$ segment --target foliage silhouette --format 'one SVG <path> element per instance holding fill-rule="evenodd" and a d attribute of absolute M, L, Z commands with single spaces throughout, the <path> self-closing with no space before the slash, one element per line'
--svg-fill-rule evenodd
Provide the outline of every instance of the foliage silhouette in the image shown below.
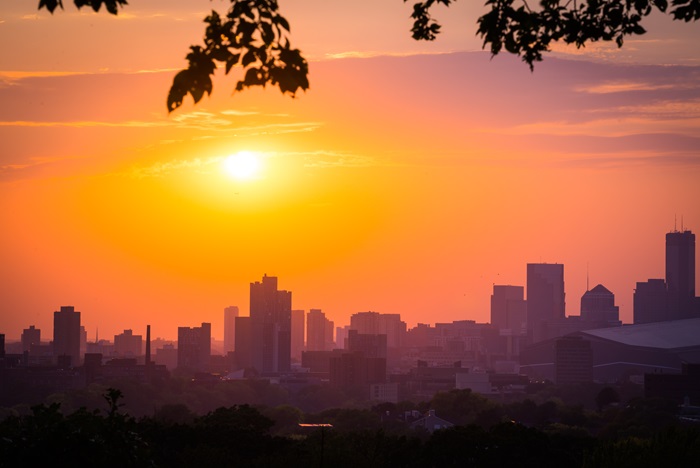
<path fill-rule="evenodd" d="M 288 36 L 290 29 L 288 21 L 280 14 L 277 0 L 230 0 L 231 6 L 224 16 L 213 10 L 205 19 L 204 46 L 192 45 L 186 57 L 189 65 L 175 76 L 167 98 L 167 109 L 171 112 L 181 106 L 188 93 L 197 104 L 205 94 L 211 95 L 213 87 L 211 78 L 219 64 L 223 66 L 227 75 L 235 65 L 241 67 L 243 78 L 237 81 L 235 90 L 240 91 L 250 87 L 271 85 L 294 97 L 299 90 L 305 91 L 309 88 L 308 65 L 299 50 L 291 47 Z M 700 19 L 700 0 L 596 0 L 541 0 L 532 8 L 526 0 L 486 0 L 487 12 L 477 19 L 477 33 L 483 40 L 483 47 L 489 49 L 494 56 L 504 51 L 517 55 L 532 69 L 554 43 L 561 42 L 581 48 L 589 43 L 601 41 L 615 42 L 621 48 L 626 36 L 641 35 L 647 31 L 642 24 L 653 11 L 669 15 L 675 20 L 690 22 Z M 411 17 L 413 21 L 411 32 L 414 39 L 431 41 L 436 39 L 442 27 L 430 14 L 437 5 L 448 7 L 457 0 L 409 0 L 414 2 Z M 98 12 L 103 5 L 108 12 L 115 15 L 127 4 L 127 0 L 73 0 L 76 8 L 89 7 Z M 52 13 L 59 7 L 63 8 L 63 0 L 39 0 L 39 9 L 45 8 Z"/>
<path fill-rule="evenodd" d="M 663 400 L 642 398 L 622 407 L 609 407 L 604 416 L 615 429 L 593 436 L 591 430 L 602 418 L 599 412 L 584 413 L 579 408 L 535 403 L 527 400 L 518 405 L 502 405 L 489 401 L 509 417 L 536 420 L 540 409 L 551 418 L 533 427 L 511 421 L 490 425 L 460 425 L 428 434 L 409 430 L 405 421 L 402 430 L 395 430 L 397 421 L 383 421 L 380 416 L 410 408 L 410 404 L 378 405 L 371 411 L 359 409 L 333 409 L 314 415 L 304 415 L 294 407 L 256 408 L 246 405 L 221 407 L 200 416 L 190 413 L 185 406 L 163 407 L 152 415 L 136 419 L 125 413 L 120 389 L 106 388 L 102 395 L 108 404 L 106 410 L 81 408 L 69 414 L 64 413 L 59 403 L 34 406 L 29 414 L 9 416 L 0 422 L 0 466 L 160 466 L 175 467 L 198 466 L 295 467 L 322 466 L 345 467 L 371 466 L 432 467 L 454 466 L 595 467 L 696 466 L 700 455 L 700 428 L 684 424 L 674 417 L 678 407 Z M 478 419 L 479 408 L 493 409 L 472 392 L 457 391 L 438 394 L 429 404 L 433 407 L 443 406 L 465 420 Z M 302 416 L 305 421 L 332 422 L 335 428 L 293 428 Z M 585 428 L 567 425 L 580 422 Z"/>

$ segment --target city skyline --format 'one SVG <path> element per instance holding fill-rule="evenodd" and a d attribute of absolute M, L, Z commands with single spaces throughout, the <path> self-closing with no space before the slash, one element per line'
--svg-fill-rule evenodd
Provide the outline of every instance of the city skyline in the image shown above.
<path fill-rule="evenodd" d="M 190 45 L 201 41 L 203 10 L 219 4 L 155 0 L 145 5 L 128 5 L 119 17 L 75 11 L 72 5 L 53 15 L 20 1 L 7 2 L 0 13 L 0 42 L 20 45 L 0 50 L 0 137 L 4 143 L 0 163 L 0 328 L 13 340 L 29 325 L 49 331 L 52 311 L 63 305 L 74 305 L 89 336 L 111 337 L 129 328 L 142 335 L 148 322 L 156 335 L 174 337 L 177 326 L 212 323 L 212 335 L 223 337 L 222 308 L 235 304 L 244 316 L 249 309 L 247 284 L 266 273 L 277 276 L 294 295 L 294 309 L 320 309 L 339 326 L 360 310 L 400 315 L 407 324 L 469 319 L 487 323 L 493 284 L 526 286 L 526 263 L 564 264 L 568 314 L 576 314 L 588 279 L 613 291 L 622 322 L 631 323 L 635 283 L 664 276 L 664 234 L 678 225 L 699 232 L 700 126 L 700 27 L 651 16 L 648 35 L 628 39 L 622 49 L 606 43 L 579 49 L 558 47 L 531 71 L 515 57 L 500 55 L 492 60 L 473 33 L 481 5 L 463 1 L 440 13 L 444 34 L 431 44 L 411 40 L 410 3 L 363 1 L 332 5 L 316 0 L 281 2 L 280 7 L 292 25 L 292 41 L 309 59 L 311 88 L 293 100 L 271 89 L 230 94 L 236 81 L 217 76 L 213 94 L 167 115 L 166 92 Z M 247 179 L 235 156 L 257 155 L 258 176 Z M 360 20 L 367 34 L 356 34 Z"/>
<path fill-rule="evenodd" d="M 695 235 L 691 230 L 674 230 L 666 233 L 666 279 L 650 279 L 636 283 L 633 321 L 625 323 L 619 320 L 619 306 L 615 304 L 615 294 L 600 283 L 591 289 L 587 276 L 586 292 L 581 296 L 578 315 L 566 310 L 566 294 L 564 264 L 555 263 L 530 263 L 526 265 L 527 277 L 525 285 L 494 284 L 490 299 L 489 320 L 483 322 L 517 335 L 526 331 L 535 342 L 572 331 L 581 327 L 546 332 L 546 322 L 556 322 L 569 317 L 590 321 L 586 328 L 592 328 L 695 318 L 700 310 L 700 305 L 691 284 L 695 281 L 695 274 L 687 268 L 695 266 Z M 285 336 L 278 339 L 288 344 L 293 358 L 301 348 L 314 351 L 326 349 L 326 345 L 318 344 L 320 340 L 329 344 L 336 341 L 333 337 L 336 328 L 320 309 L 293 309 L 292 292 L 277 289 L 278 277 L 264 274 L 261 282 L 250 283 L 251 306 L 247 315 L 241 315 L 238 305 L 223 307 L 223 317 L 212 322 L 222 324 L 221 336 L 214 335 L 208 322 L 210 340 L 222 341 L 224 354 L 235 350 L 235 320 L 249 320 L 252 316 L 256 325 L 246 333 L 253 333 L 259 339 L 247 338 L 261 348 L 277 349 L 277 339 L 273 335 L 282 332 Z M 371 312 L 352 312 L 344 326 L 366 333 L 385 333 L 396 347 L 398 342 L 396 333 L 401 331 L 386 326 L 386 320 L 402 323 L 405 334 L 406 322 L 401 321 L 401 314 Z M 77 344 L 77 333 L 83 333 L 83 342 L 88 342 L 88 332 L 80 323 L 80 312 L 73 314 L 74 306 L 62 306 L 54 314 L 54 337 L 57 332 L 57 317 L 72 314 L 77 316 L 78 331 L 73 339 Z M 674 308 L 678 301 L 677 285 L 679 275 L 685 275 L 681 282 L 684 286 L 688 310 L 681 314 Z M 23 330 L 21 340 L 24 345 L 26 333 L 36 337 L 42 328 L 32 324 Z M 301 313 L 299 325 L 301 332 L 295 331 L 294 313 Z M 438 325 L 439 320 L 412 323 L 408 328 L 421 324 Z M 650 297 L 646 291 L 648 284 L 656 288 L 656 296 Z M 304 331 L 304 327 L 322 328 L 321 339 L 309 328 Z M 276 367 L 277 358 L 267 357 L 272 360 L 266 366 Z M 132 335 L 132 329 L 126 329 L 119 336 Z M 295 343 L 297 333 L 301 334 L 300 345 Z M 4 331 L 11 341 L 18 341 L 11 334 Z M 158 339 L 174 340 L 165 334 Z M 637 297 L 644 286 L 643 296 Z M 178 339 L 182 328 L 178 325 Z M 264 327 L 271 327 L 267 332 L 263 332 Z M 453 321 L 468 320 L 476 320 L 460 318 Z M 290 358 L 285 353 L 284 362 Z M 666 286 L 670 277 L 671 287 Z M 98 336 L 96 329 L 95 344 Z"/>

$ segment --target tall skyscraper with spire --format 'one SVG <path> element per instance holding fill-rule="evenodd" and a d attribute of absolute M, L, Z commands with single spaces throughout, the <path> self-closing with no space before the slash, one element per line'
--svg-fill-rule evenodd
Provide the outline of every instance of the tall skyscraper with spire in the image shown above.
<path fill-rule="evenodd" d="M 666 283 L 668 291 L 668 320 L 691 318 L 696 316 L 695 281 L 695 234 L 688 230 L 674 231 L 666 234 Z"/>
<path fill-rule="evenodd" d="M 251 283 L 250 288 L 251 353 L 252 366 L 259 372 L 263 374 L 286 372 L 291 369 L 291 292 L 277 289 L 277 278 L 264 275 L 261 282 Z"/>

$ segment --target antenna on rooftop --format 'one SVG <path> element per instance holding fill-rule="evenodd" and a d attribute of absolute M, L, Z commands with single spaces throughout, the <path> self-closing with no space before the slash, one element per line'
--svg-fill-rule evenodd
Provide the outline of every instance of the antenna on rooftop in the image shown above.
<path fill-rule="evenodd" d="M 674 214 L 674 232 L 677 232 L 677 216 L 678 215 Z"/>
<path fill-rule="evenodd" d="M 588 291 L 590 290 L 589 285 L 589 262 L 587 262 L 586 280 L 586 291 Z"/>
<path fill-rule="evenodd" d="M 681 230 L 683 233 L 684 229 L 683 215 L 681 217 Z"/>

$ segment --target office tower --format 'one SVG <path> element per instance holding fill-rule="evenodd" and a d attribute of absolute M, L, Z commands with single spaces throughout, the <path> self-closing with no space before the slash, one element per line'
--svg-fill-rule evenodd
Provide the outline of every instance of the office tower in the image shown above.
<path fill-rule="evenodd" d="M 236 367 L 239 369 L 244 369 L 252 367 L 252 361 L 251 354 L 252 350 L 251 331 L 251 321 L 250 317 L 235 317 L 235 357 Z"/>
<path fill-rule="evenodd" d="M 326 318 L 325 329 L 325 349 L 330 350 L 334 349 L 335 345 L 334 338 L 334 322 Z"/>
<path fill-rule="evenodd" d="M 178 327 L 178 367 L 194 371 L 204 372 L 208 371 L 211 352 L 211 323 L 202 323 L 200 327 Z"/>
<path fill-rule="evenodd" d="M 60 310 L 54 312 L 54 323 L 53 338 L 54 356 L 59 357 L 63 356 L 62 361 L 66 363 L 66 358 L 70 358 L 70 365 L 76 367 L 80 365 L 81 329 L 81 313 L 75 311 L 73 306 L 61 306 Z"/>
<path fill-rule="evenodd" d="M 236 335 L 235 330 L 236 319 L 239 315 L 239 310 L 237 306 L 229 306 L 224 309 L 224 354 L 235 351 L 235 339 Z"/>
<path fill-rule="evenodd" d="M 387 343 L 388 347 L 395 348 L 402 346 L 406 333 L 406 323 L 401 321 L 400 314 L 383 314 L 371 312 L 364 312 L 356 313 L 351 316 L 350 328 L 357 331 L 362 334 L 383 334 L 387 336 Z"/>
<path fill-rule="evenodd" d="M 114 350 L 116 355 L 123 356 L 135 357 L 142 355 L 142 344 L 143 342 L 142 335 L 134 335 L 132 329 L 123 330 L 123 333 L 114 336 Z"/>
<path fill-rule="evenodd" d="M 515 334 L 520 334 L 526 326 L 527 320 L 527 314 L 526 303 L 524 299 L 524 286 L 498 285 L 494 285 L 491 300 L 491 324 L 501 330 L 510 330 Z"/>
<path fill-rule="evenodd" d="M 23 352 L 29 352 L 33 344 L 35 346 L 40 345 L 41 339 L 41 330 L 34 327 L 36 326 L 32 325 L 28 329 L 24 329 L 21 338 L 22 348 Z"/>
<path fill-rule="evenodd" d="M 5 356 L 5 336 L 4 334 L 0 334 L 0 358 L 4 358 Z"/>
<path fill-rule="evenodd" d="M 291 310 L 291 359 L 301 362 L 302 352 L 304 348 L 305 334 L 305 310 Z"/>
<path fill-rule="evenodd" d="M 645 282 L 637 282 L 634 293 L 633 304 L 633 308 L 634 324 L 638 324 L 656 322 L 668 320 L 668 295 L 666 283 L 663 279 L 650 279 Z"/>
<path fill-rule="evenodd" d="M 614 294 L 602 285 L 599 284 L 592 289 L 585 292 L 581 299 L 581 303 L 580 316 L 583 321 L 600 323 L 601 328 L 607 325 L 615 326 L 620 324 L 619 317 L 619 307 L 615 305 L 615 298 Z"/>
<path fill-rule="evenodd" d="M 326 351 L 327 320 L 325 314 L 319 309 L 311 309 L 307 315 L 307 328 L 306 351 Z"/>
<path fill-rule="evenodd" d="M 84 356 L 87 350 L 87 332 L 86 328 L 82 325 L 81 324 L 80 331 L 80 356 Z"/>
<path fill-rule="evenodd" d="M 695 235 L 690 231 L 674 231 L 666 234 L 666 282 L 668 294 L 668 321 L 695 317 Z"/>
<path fill-rule="evenodd" d="M 277 289 L 277 278 L 264 275 L 261 282 L 250 283 L 250 307 L 252 347 L 251 355 L 253 367 L 263 374 L 286 372 L 291 369 L 291 292 Z"/>
<path fill-rule="evenodd" d="M 552 323 L 565 317 L 564 269 L 562 264 L 527 264 L 527 328 L 532 337 L 532 344 L 550 338 L 549 329 Z"/>
<path fill-rule="evenodd" d="M 347 349 L 347 336 L 350 329 L 349 325 L 341 327 L 336 327 L 336 348 L 341 349 Z"/>
<path fill-rule="evenodd" d="M 357 330 L 351 329 L 348 332 L 348 345 L 347 350 L 350 352 L 362 352 L 366 357 L 387 358 L 387 336 L 383 334 L 367 334 L 359 333 Z"/>

